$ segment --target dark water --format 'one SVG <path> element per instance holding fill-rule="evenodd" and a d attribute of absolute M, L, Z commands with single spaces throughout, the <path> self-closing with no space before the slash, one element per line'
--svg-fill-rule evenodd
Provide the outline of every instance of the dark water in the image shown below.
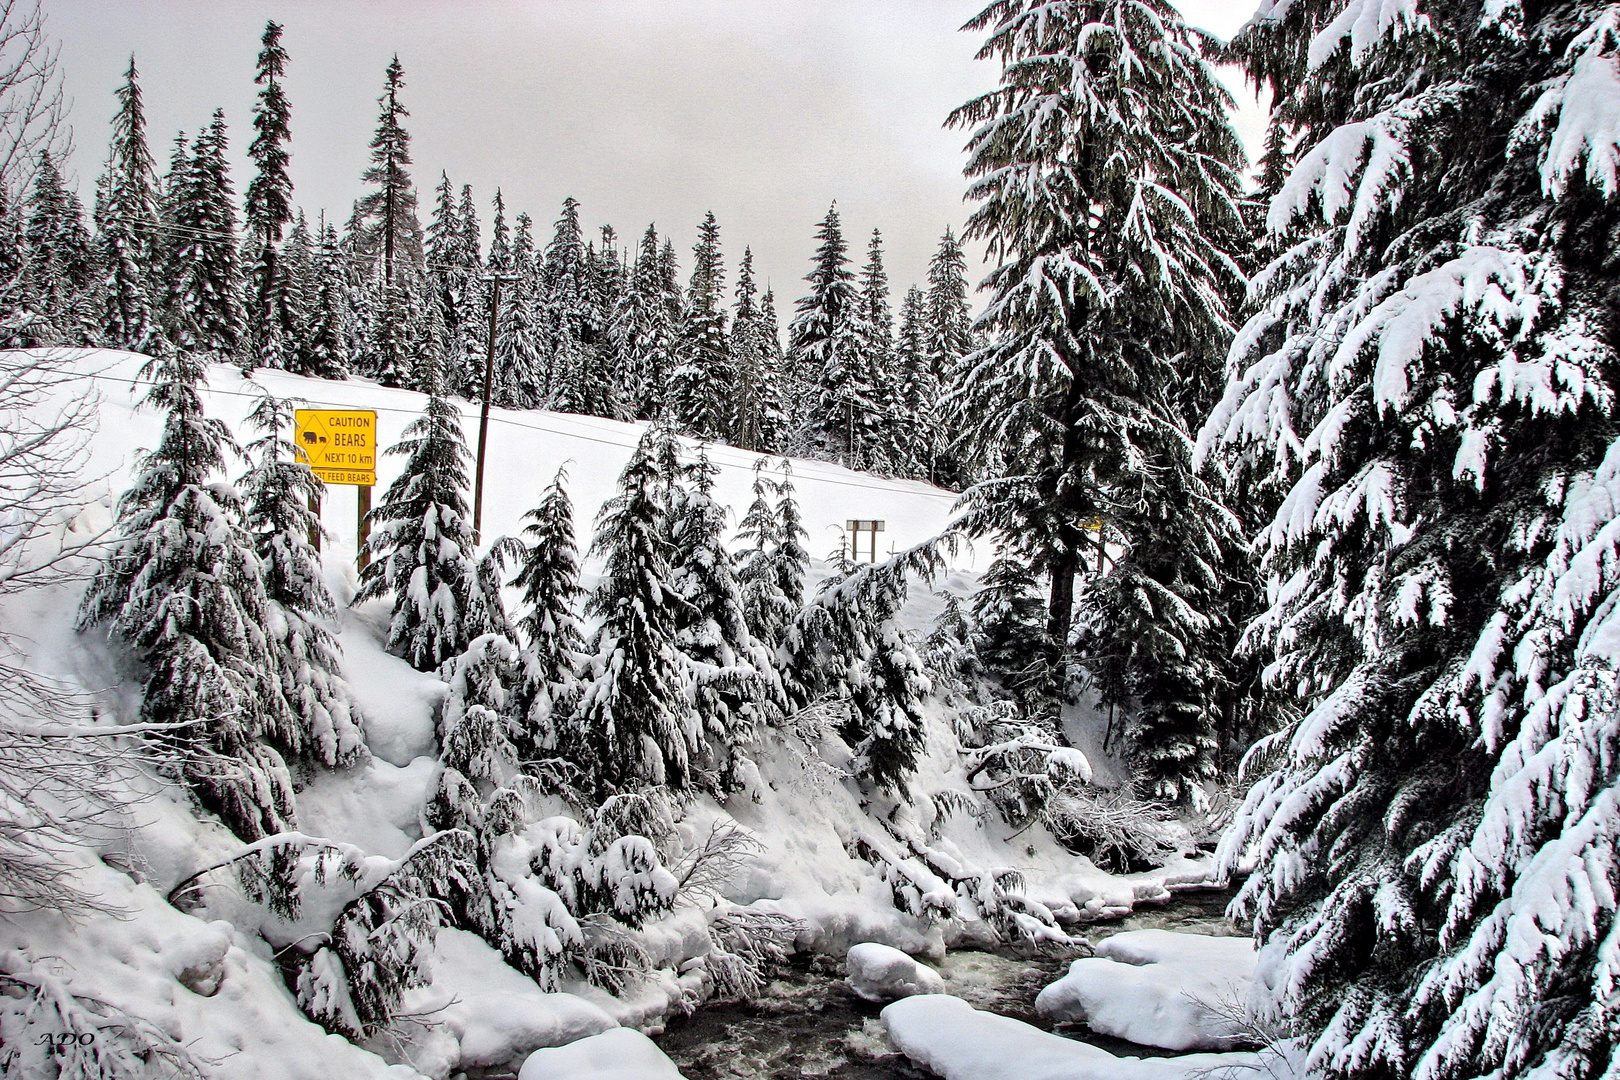
<path fill-rule="evenodd" d="M 779 972 L 758 1000 L 747 1003 L 718 1003 L 701 1008 L 689 1017 L 674 1018 L 655 1040 L 689 1080 L 798 1080 L 805 1077 L 833 1080 L 926 1080 L 934 1075 L 891 1052 L 879 1016 L 882 1006 L 862 1000 L 845 986 L 842 958 L 803 957 Z M 958 950 L 937 965 L 951 993 L 978 1007 L 1052 1030 L 1052 1025 L 1034 1012 L 1034 1001 L 1041 989 L 1062 975 L 1074 954 L 1029 956 Z M 1093 942 L 1126 930 L 1160 928 L 1192 933 L 1229 934 L 1234 930 L 1223 914 L 1230 892 L 1201 891 L 1182 893 L 1163 906 L 1142 908 L 1125 919 L 1085 927 L 1085 936 Z M 1056 1032 L 1127 1056 L 1161 1056 L 1162 1051 L 1096 1035 L 1082 1027 L 1064 1026 Z"/>

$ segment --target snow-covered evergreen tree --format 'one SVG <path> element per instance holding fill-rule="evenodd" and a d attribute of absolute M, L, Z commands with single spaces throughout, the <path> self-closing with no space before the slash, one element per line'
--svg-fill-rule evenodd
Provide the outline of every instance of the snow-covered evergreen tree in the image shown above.
<path fill-rule="evenodd" d="M 80 198 L 66 184 L 50 151 L 41 151 L 30 191 L 23 208 L 25 220 L 21 238 L 21 271 L 18 276 L 15 301 L 25 314 L 13 318 L 12 343 L 22 347 L 96 344 L 99 334 L 96 328 L 104 307 L 97 287 L 101 273 Z"/>
<path fill-rule="evenodd" d="M 616 308 L 608 331 L 611 349 L 627 392 L 627 400 L 633 415 L 649 419 L 658 416 L 662 408 L 673 347 L 675 327 L 670 321 L 658 236 L 655 227 L 649 226 L 642 238 L 627 285 Z"/>
<path fill-rule="evenodd" d="M 758 294 L 751 250 L 745 249 L 739 269 L 731 331 L 727 348 L 732 379 L 727 426 L 730 443 L 748 450 L 769 451 L 779 447 L 786 419 L 776 355 L 756 299 Z"/>
<path fill-rule="evenodd" d="M 1044 639 L 1043 605 L 1039 593 L 1039 583 L 1026 564 L 1015 558 L 1001 557 L 992 562 L 981 578 L 971 604 L 972 620 L 976 631 L 975 652 L 989 668 L 1006 676 L 1021 672 L 1041 656 Z"/>
<path fill-rule="evenodd" d="M 424 257 L 429 291 L 427 301 L 443 334 L 441 345 L 446 389 L 472 397 L 481 391 L 483 353 L 469 346 L 476 340 L 476 324 L 481 322 L 476 302 L 479 297 L 477 251 L 468 247 L 466 226 L 461 219 L 455 192 L 446 173 L 441 173 L 441 180 L 435 191 L 435 206 L 425 233 Z"/>
<path fill-rule="evenodd" d="M 198 389 L 204 376 L 201 356 L 167 350 L 142 370 L 153 381 L 145 404 L 167 411 L 159 446 L 144 456 L 131 487 L 120 499 L 118 538 L 86 594 L 80 612 L 81 629 L 101 626 L 131 649 L 147 668 L 141 715 L 146 722 L 175 725 L 184 776 L 203 803 L 245 840 L 291 828 L 295 816 L 292 783 L 283 759 L 263 738 L 289 739 L 293 733 L 279 682 L 280 664 L 265 628 L 273 623 L 262 563 L 242 522 L 242 501 L 234 488 L 216 480 L 232 443 L 222 422 L 205 417 Z"/>
<path fill-rule="evenodd" d="M 976 346 L 971 313 L 967 298 L 966 258 L 960 241 L 948 226 L 930 263 L 923 321 L 923 355 L 926 359 L 927 374 L 918 378 L 928 387 L 930 408 L 944 389 L 953 387 L 965 376 L 964 363 Z M 948 413 L 934 416 L 930 437 L 934 440 L 929 474 L 937 483 L 962 484 L 970 477 L 962 461 L 963 456 L 950 450 L 957 434 L 951 425 L 952 417 Z"/>
<path fill-rule="evenodd" d="M 924 662 L 896 617 L 907 596 L 907 574 L 914 573 L 930 581 L 944 565 L 932 545 L 924 544 L 878 564 L 846 563 L 798 614 L 785 637 L 778 654 L 790 700 L 799 709 L 825 702 L 843 712 L 837 731 L 859 757 L 858 775 L 880 789 L 903 794 L 923 748 L 925 725 L 922 703 L 932 687 Z"/>
<path fill-rule="evenodd" d="M 782 462 L 783 480 L 774 482 L 766 475 L 766 459 L 760 458 L 755 464 L 754 498 L 739 525 L 737 538 L 746 545 L 739 553 L 738 578 L 741 586 L 746 624 L 760 641 L 772 649 L 777 647 L 803 603 L 804 575 L 810 559 L 803 545 L 806 538 L 793 497 L 788 462 Z"/>
<path fill-rule="evenodd" d="M 242 347 L 245 324 L 236 233 L 236 213 L 226 157 L 227 138 L 223 110 L 216 110 L 209 125 L 197 136 L 172 193 L 170 211 L 175 244 L 164 272 L 167 285 L 166 334 L 180 350 L 199 352 L 222 362 L 236 359 Z"/>
<path fill-rule="evenodd" d="M 1302 698 L 1305 715 L 1250 753 L 1258 779 L 1222 849 L 1227 864 L 1258 856 L 1234 908 L 1279 950 L 1260 1000 L 1304 1037 L 1311 1065 L 1323 1076 L 1596 1080 L 1620 1069 L 1620 1010 L 1614 994 L 1619 786 L 1614 682 L 1617 476 L 1615 262 L 1608 240 L 1620 218 L 1620 15 L 1612 3 L 1412 5 L 1326 2 L 1264 6 L 1234 49 L 1274 94 L 1265 267 L 1253 279 L 1251 316 L 1232 346 L 1227 391 L 1201 435 L 1200 448 L 1276 509 L 1257 531 L 1269 603 L 1244 634 L 1278 690 Z"/>
<path fill-rule="evenodd" d="M 106 304 L 104 330 L 108 344 L 137 352 L 155 352 L 159 305 L 154 293 L 157 252 L 156 233 L 158 227 L 155 165 L 146 142 L 144 106 L 133 56 L 116 95 L 120 106 L 114 117 L 110 152 L 102 183 L 105 194 L 97 222 Z"/>
<path fill-rule="evenodd" d="M 407 385 L 413 374 L 411 329 L 416 322 L 422 254 L 422 230 L 416 216 L 417 196 L 410 174 L 410 137 L 402 122 L 409 114 L 399 97 L 404 85 L 403 68 L 396 54 L 386 68 L 384 93 L 379 97 L 379 122 L 370 145 L 371 160 L 361 179 L 372 187 L 355 205 L 350 227 L 352 252 L 376 263 L 371 282 L 374 308 L 367 322 L 365 348 L 372 374 L 387 385 Z"/>
<path fill-rule="evenodd" d="M 747 621 L 745 599 L 733 556 L 725 543 L 726 509 L 713 498 L 713 479 L 718 470 L 700 448 L 695 460 L 683 468 L 670 516 L 671 588 L 686 605 L 677 610 L 675 642 L 689 662 L 699 729 L 694 770 L 708 790 L 720 796 L 736 788 L 738 757 L 759 730 L 774 723 L 781 714 L 782 694 L 770 650 L 756 640 Z M 673 443 L 673 435 L 666 430 L 663 435 Z"/>
<path fill-rule="evenodd" d="M 947 439 L 936 406 L 940 394 L 938 381 L 934 378 L 927 340 L 927 301 L 921 289 L 913 285 L 906 293 L 901 306 L 900 325 L 896 340 L 894 370 L 900 411 L 908 420 L 900 443 L 910 475 L 936 482 L 941 479 L 937 465 L 940 449 Z"/>
<path fill-rule="evenodd" d="M 590 326 L 588 253 L 581 226 L 578 201 L 567 196 L 545 252 L 540 277 L 543 336 L 546 354 L 540 401 L 568 411 L 581 411 L 583 393 L 577 378 L 584 363 L 584 353 L 596 329 Z"/>
<path fill-rule="evenodd" d="M 406 428 L 400 441 L 386 452 L 406 457 L 405 466 L 372 513 L 373 528 L 366 546 L 372 561 L 363 569 L 356 603 L 391 594 L 393 607 L 387 646 L 419 670 L 431 671 L 465 650 L 470 639 L 490 628 L 477 622 L 474 613 L 477 568 L 466 500 L 468 454 L 457 406 L 435 393 L 428 401 L 425 413 Z"/>
<path fill-rule="evenodd" d="M 501 308 L 497 329 L 495 370 L 492 397 L 497 404 L 513 408 L 536 408 L 549 404 L 546 398 L 547 368 L 554 358 L 549 351 L 552 344 L 547 337 L 541 276 L 532 258 L 517 259 L 509 252 L 507 257 L 513 277 L 503 282 L 500 294 Z M 482 393 L 480 382 L 475 393 Z"/>
<path fill-rule="evenodd" d="M 691 673 L 675 639 L 687 605 L 671 589 L 667 477 L 656 456 L 662 436 L 656 426 L 644 435 L 619 478 L 619 492 L 601 511 L 591 553 L 606 560 L 602 577 L 585 610 L 601 621 L 590 643 L 591 657 L 583 672 L 580 698 L 569 741 L 598 791 L 608 792 L 652 784 L 684 789 L 692 784 L 692 758 L 698 744 L 699 721 L 692 704 Z"/>
<path fill-rule="evenodd" d="M 793 376 L 817 388 L 806 392 L 801 439 L 812 452 L 857 468 L 868 436 L 872 410 L 869 389 L 862 378 L 862 340 L 861 299 L 851 272 L 837 208 L 832 206 L 818 228 L 816 238 L 820 243 L 811 273 L 805 277 L 812 290 L 798 302 L 790 330 L 790 359 Z"/>
<path fill-rule="evenodd" d="M 255 82 L 262 86 L 253 110 L 255 136 L 247 151 L 257 170 L 246 191 L 244 262 L 249 263 L 245 366 L 287 367 L 290 350 L 295 347 L 297 328 L 291 288 L 280 259 L 283 232 L 293 218 L 292 182 L 288 172 L 291 108 L 281 82 L 286 73 L 287 53 L 281 42 L 282 26 L 269 20 L 262 37 Z"/>
<path fill-rule="evenodd" d="M 297 370 L 302 374 L 332 379 L 347 378 L 353 353 L 352 328 L 354 321 L 343 257 L 334 226 L 327 224 L 322 227 L 313 265 L 314 287 L 314 305 L 310 311 L 306 341 L 299 355 Z"/>
<path fill-rule="evenodd" d="M 309 540 L 320 524 L 310 507 L 324 487 L 308 466 L 297 462 L 291 439 L 293 422 L 291 402 L 264 394 L 247 418 L 261 437 L 247 446 L 253 465 L 239 482 L 244 502 L 243 522 L 260 560 L 262 581 L 271 616 L 265 625 L 282 695 L 295 724 L 289 731 L 272 733 L 287 756 L 330 767 L 349 764 L 363 754 L 359 712 L 340 670 L 340 649 L 328 625 L 335 615 L 335 606 L 323 579 L 319 555 Z"/>
<path fill-rule="evenodd" d="M 996 338 L 973 356 L 954 401 L 962 446 L 1002 474 L 969 490 L 964 526 L 991 535 L 1050 581 L 1048 644 L 1052 690 L 1065 687 L 1071 633 L 1083 626 L 1081 661 L 1118 665 L 1130 676 L 1109 689 L 1167 694 L 1145 719 L 1154 793 L 1196 801 L 1213 766 L 1214 691 L 1219 683 L 1222 637 L 1214 632 L 1222 590 L 1221 551 L 1236 551 L 1235 522 L 1192 470 L 1185 400 L 1210 394 L 1243 278 L 1231 254 L 1241 242 L 1240 146 L 1225 117 L 1228 96 L 1203 53 L 1203 38 L 1164 0 L 1082 0 L 1053 4 L 996 0 L 968 24 L 989 34 L 980 55 L 1002 64 L 1002 86 L 955 111 L 953 122 L 970 126 L 971 235 L 986 239 L 999 263 L 988 281 L 995 294 L 983 316 Z M 1088 563 L 1094 578 L 1076 615 L 1076 580 Z M 1158 676 L 1173 668 L 1176 686 Z"/>
<path fill-rule="evenodd" d="M 862 467 L 890 475 L 905 472 L 907 455 L 905 445 L 910 422 L 902 411 L 901 389 L 896 369 L 894 320 L 884 259 L 881 231 L 874 229 L 869 242 L 867 260 L 860 275 L 861 293 L 860 335 L 862 342 L 861 380 L 868 388 L 872 412 L 869 422 L 871 437 L 862 459 Z"/>
<path fill-rule="evenodd" d="M 577 675 L 586 654 L 578 607 L 584 591 L 579 584 L 579 570 L 571 503 L 565 488 L 566 473 L 560 468 L 538 505 L 526 515 L 525 533 L 533 542 L 526 548 L 519 573 L 512 584 L 521 590 L 522 613 L 517 624 L 522 638 L 521 677 L 512 705 L 520 744 L 528 758 L 555 754 L 560 745 L 558 727 L 566 722 L 577 691 Z"/>
<path fill-rule="evenodd" d="M 675 366 L 669 377 L 668 406 L 684 434 L 701 439 L 723 439 L 730 435 L 730 410 L 735 380 L 728 346 L 724 308 L 724 275 L 718 225 L 711 210 L 699 226 L 699 239 L 693 249 L 694 262 L 684 309 L 685 318 L 675 344 Z"/>

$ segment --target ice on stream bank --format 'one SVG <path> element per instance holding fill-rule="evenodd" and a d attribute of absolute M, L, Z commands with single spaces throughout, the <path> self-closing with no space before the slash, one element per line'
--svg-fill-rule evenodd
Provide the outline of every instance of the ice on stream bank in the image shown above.
<path fill-rule="evenodd" d="M 945 992 L 945 981 L 936 970 L 889 946 L 870 942 L 854 945 L 845 957 L 849 987 L 860 997 L 872 1002 L 887 1002 L 918 994 L 940 994 Z"/>
<path fill-rule="evenodd" d="M 1040 1014 L 1060 1023 L 1085 1023 L 1092 1031 L 1142 1045 L 1177 1051 L 1228 1049 L 1241 1042 L 1243 1033 L 1235 1018 L 1242 1015 L 1256 965 L 1256 952 L 1249 938 L 1208 936 L 1152 929 L 1120 933 L 1096 945 L 1096 956 L 1074 960 L 1067 975 L 1042 991 L 1035 1003 Z"/>
<path fill-rule="evenodd" d="M 1259 1054 L 1243 1052 L 1187 1055 L 1169 1058 L 1119 1057 L 1099 1048 L 1055 1035 L 1018 1020 L 977 1010 L 954 996 L 922 995 L 905 998 L 886 1007 L 881 1015 L 894 1048 L 946 1080 L 1193 1080 L 1238 1080 L 1259 1075 L 1267 1066 Z"/>

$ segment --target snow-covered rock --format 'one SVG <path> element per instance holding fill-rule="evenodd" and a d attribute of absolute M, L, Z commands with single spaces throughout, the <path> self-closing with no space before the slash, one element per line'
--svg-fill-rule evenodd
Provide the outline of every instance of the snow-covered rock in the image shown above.
<path fill-rule="evenodd" d="M 629 1028 L 616 1028 L 561 1047 L 539 1050 L 529 1056 L 518 1073 L 518 1080 L 685 1080 L 670 1059 L 646 1036 Z"/>
<path fill-rule="evenodd" d="M 1049 1033 L 1015 1019 L 980 1011 L 957 998 L 941 995 L 912 996 L 887 1006 L 880 1015 L 895 1049 L 947 1080 L 1191 1080 L 1195 1077 L 1224 1080 L 1265 1075 L 1259 1055 L 1248 1053 L 1198 1054 L 1167 1058 L 1118 1057 L 1102 1049 Z"/>
<path fill-rule="evenodd" d="M 1255 968 L 1256 954 L 1250 939 L 1177 933 L 1163 930 L 1139 930 L 1115 935 L 1097 945 L 1094 956 L 1073 961 L 1067 975 L 1045 988 L 1035 1001 L 1038 1012 L 1059 1022 L 1085 1022 L 1093 1031 L 1139 1044 L 1177 1051 L 1227 1049 L 1241 1042 L 1241 1033 L 1233 1023 L 1229 1010 L 1246 999 Z"/>
<path fill-rule="evenodd" d="M 879 943 L 868 942 L 855 945 L 846 954 L 847 983 L 855 993 L 869 1001 L 886 1002 L 913 995 L 945 993 L 945 984 L 938 972 L 897 949 Z"/>

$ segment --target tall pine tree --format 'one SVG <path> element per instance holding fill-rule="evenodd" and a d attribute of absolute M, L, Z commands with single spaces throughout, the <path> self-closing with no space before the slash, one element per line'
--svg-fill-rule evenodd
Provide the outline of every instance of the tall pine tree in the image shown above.
<path fill-rule="evenodd" d="M 297 328 L 291 288 L 279 260 L 283 232 L 292 219 L 292 182 L 288 172 L 291 110 L 282 85 L 288 57 L 281 43 L 282 26 L 269 20 L 262 36 L 255 81 L 261 88 L 253 112 L 255 135 L 247 153 L 257 169 L 245 192 L 246 233 L 244 251 L 250 262 L 246 333 L 249 353 L 244 366 L 287 367 L 290 350 L 295 346 Z"/>
<path fill-rule="evenodd" d="M 106 170 L 102 182 L 105 198 L 99 209 L 98 226 L 106 296 L 105 331 L 108 344 L 136 352 L 155 352 L 159 330 L 159 303 L 154 295 L 158 220 L 155 165 L 146 142 L 144 108 L 133 56 L 116 95 L 120 106 L 113 120 L 113 132 Z"/>
<path fill-rule="evenodd" d="M 1256 531 L 1270 602 L 1244 635 L 1278 689 L 1303 699 L 1304 715 L 1253 752 L 1261 770 L 1222 852 L 1227 864 L 1260 856 L 1233 909 L 1274 945 L 1274 973 L 1258 1000 L 1295 1027 L 1321 1076 L 1594 1080 L 1620 1071 L 1620 1005 L 1615 998 L 1620 780 L 1620 713 L 1615 693 L 1617 469 L 1615 290 L 1620 267 L 1611 238 L 1620 226 L 1620 17 L 1611 3 L 1363 5 L 1336 1 L 1267 6 L 1233 43 L 1236 53 L 1274 94 L 1264 269 L 1254 278 L 1251 315 L 1232 347 L 1227 392 L 1205 427 L 1200 448 L 1275 511 Z"/>
<path fill-rule="evenodd" d="M 292 782 L 282 758 L 264 739 L 291 736 L 280 685 L 278 656 L 265 630 L 274 620 L 264 584 L 264 567 L 243 524 L 241 499 L 235 488 L 216 480 L 232 444 L 223 423 L 204 416 L 199 389 L 203 379 L 203 354 L 166 351 L 142 370 L 153 382 L 145 403 L 167 413 L 159 445 L 142 459 L 130 489 L 120 498 L 118 538 L 87 592 L 80 611 L 80 628 L 102 626 L 130 647 L 147 668 L 141 715 L 145 722 L 177 726 L 183 774 L 203 803 L 245 841 L 285 830 L 295 824 Z"/>
<path fill-rule="evenodd" d="M 728 421 L 734 380 L 727 340 L 724 307 L 724 275 L 718 225 L 711 210 L 699 227 L 699 238 L 693 250 L 694 262 L 686 298 L 685 317 L 676 345 L 675 367 L 670 376 L 669 397 L 671 412 L 684 433 L 699 439 L 724 439 L 730 434 Z"/>
<path fill-rule="evenodd" d="M 966 493 L 966 528 L 993 535 L 1051 581 L 1048 633 L 1050 693 L 1065 690 L 1071 633 L 1082 633 L 1080 659 L 1095 667 L 1119 666 L 1125 673 L 1108 687 L 1120 704 L 1134 692 L 1153 696 L 1142 717 L 1145 779 L 1153 794 L 1196 801 L 1213 766 L 1214 696 L 1221 678 L 1220 638 L 1213 613 L 1223 592 L 1222 551 L 1236 551 L 1235 522 L 1190 467 L 1190 420 L 1179 406 L 1190 397 L 1210 394 L 1244 280 L 1233 256 L 1244 227 L 1239 205 L 1241 148 L 1224 115 L 1230 97 L 1211 72 L 1200 36 L 1164 0 L 1082 0 L 1053 4 L 997 0 L 968 24 L 989 34 L 980 56 L 1002 63 L 1002 86 L 955 111 L 953 123 L 970 126 L 970 196 L 978 201 L 967 231 L 985 240 L 998 264 L 988 280 L 994 293 L 984 317 L 997 336 L 973 357 L 955 400 L 963 444 L 1003 474 Z M 1076 615 L 1076 581 L 1089 563 L 1093 578 Z"/>
<path fill-rule="evenodd" d="M 386 68 L 384 93 L 378 99 L 380 111 L 377 129 L 370 144 L 371 162 L 361 179 L 372 188 L 355 205 L 352 221 L 353 252 L 375 261 L 375 268 L 368 283 L 371 307 L 366 344 L 372 374 L 387 385 L 406 385 L 413 377 L 413 342 L 410 332 L 417 321 L 423 233 L 416 216 L 417 198 L 409 171 L 411 163 L 410 137 L 402 122 L 409 114 L 399 97 L 405 84 L 402 66 L 396 54 Z"/>
<path fill-rule="evenodd" d="M 481 619 L 474 540 L 467 514 L 467 451 L 458 407 L 434 392 L 423 415 L 407 427 L 400 441 L 387 452 L 406 457 L 405 466 L 371 516 L 373 527 L 366 546 L 371 560 L 362 572 L 356 603 L 392 595 L 392 613 L 386 646 L 421 671 L 432 671 L 462 652 L 473 638 L 492 629 Z"/>
<path fill-rule="evenodd" d="M 793 376 L 815 388 L 807 391 L 799 438 L 810 452 L 855 467 L 860 462 L 872 406 L 862 374 L 862 341 L 861 296 L 854 283 L 837 208 L 832 206 L 818 228 L 816 238 L 820 243 L 811 273 L 805 278 L 812 290 L 798 302 L 790 330 L 790 360 Z"/>
<path fill-rule="evenodd" d="M 171 194 L 171 222 L 175 245 L 164 273 L 168 288 L 166 311 L 168 337 L 182 350 L 201 353 L 220 362 L 236 359 L 242 350 L 245 319 L 242 303 L 234 198 L 226 161 L 227 137 L 223 112 L 217 109 L 210 124 L 196 137 Z"/>

